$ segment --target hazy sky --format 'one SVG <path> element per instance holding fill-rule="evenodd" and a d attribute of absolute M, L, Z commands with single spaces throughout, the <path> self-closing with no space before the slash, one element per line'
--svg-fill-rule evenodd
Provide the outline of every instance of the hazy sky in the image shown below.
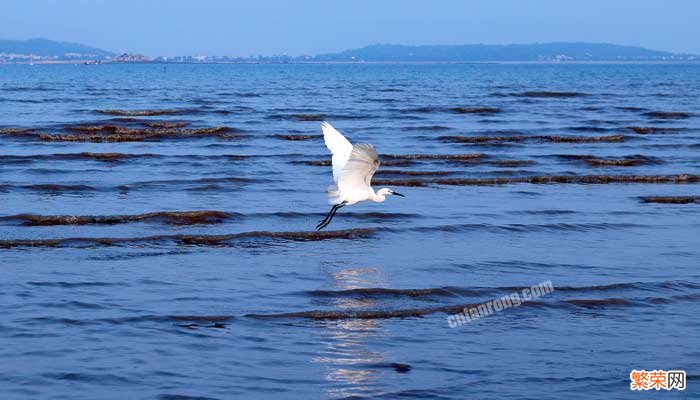
<path fill-rule="evenodd" d="M 311 54 L 336 51 L 377 43 L 420 44 L 511 43 L 562 41 L 586 41 L 636 45 L 661 50 L 700 53 L 700 1 L 692 0 L 403 0 L 142 0 L 0 0 L 0 39 L 23 39 L 36 37 L 79 42 L 114 51 L 140 52 L 152 55 L 198 54 L 205 55 Z"/>

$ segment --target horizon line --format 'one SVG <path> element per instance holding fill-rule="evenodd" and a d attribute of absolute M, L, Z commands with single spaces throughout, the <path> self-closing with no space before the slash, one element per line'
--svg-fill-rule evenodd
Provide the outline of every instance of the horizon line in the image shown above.
<path fill-rule="evenodd" d="M 444 46 L 449 47 L 472 46 L 502 46 L 500 47 L 557 44 L 603 45 L 609 45 L 660 52 L 664 52 L 681 56 L 700 56 L 700 54 L 689 52 L 680 52 L 651 48 L 640 45 L 621 44 L 613 42 L 607 42 L 595 41 L 591 42 L 585 41 L 554 41 L 519 42 L 499 43 L 486 43 L 482 42 L 460 43 L 437 43 L 425 44 L 387 43 L 377 42 L 363 45 L 358 47 L 346 48 L 329 52 L 302 53 L 297 55 L 289 56 L 287 52 L 269 53 L 265 55 L 261 54 L 252 54 L 245 56 L 234 56 L 222 54 L 206 54 L 197 53 L 172 55 L 173 57 L 182 56 L 192 56 L 192 55 L 208 57 L 235 57 L 239 58 L 272 57 L 280 56 L 299 57 L 315 56 L 333 54 L 375 46 L 430 47 Z M 26 42 L 36 40 L 43 40 L 58 43 L 84 46 L 115 54 L 141 54 L 153 57 L 171 57 L 171 55 L 157 54 L 150 54 L 140 53 L 128 50 L 108 50 L 98 46 L 82 42 L 67 40 L 57 40 L 44 37 L 33 37 L 26 39 L 12 39 L 0 37 L 0 41 L 11 41 Z"/>

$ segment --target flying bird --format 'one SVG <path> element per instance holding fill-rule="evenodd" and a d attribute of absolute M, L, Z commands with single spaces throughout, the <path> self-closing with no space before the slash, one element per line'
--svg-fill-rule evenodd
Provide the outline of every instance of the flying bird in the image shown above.
<path fill-rule="evenodd" d="M 343 135 L 327 122 L 323 122 L 321 126 L 325 143 L 332 154 L 332 166 L 333 176 L 336 186 L 328 189 L 329 203 L 333 205 L 327 216 L 316 226 L 316 230 L 321 230 L 329 224 L 338 210 L 347 205 L 352 205 L 363 201 L 370 200 L 378 203 L 385 201 L 387 195 L 405 196 L 388 188 L 382 188 L 375 192 L 371 185 L 371 180 L 380 165 L 377 152 L 371 144 L 362 144 L 352 145 Z"/>

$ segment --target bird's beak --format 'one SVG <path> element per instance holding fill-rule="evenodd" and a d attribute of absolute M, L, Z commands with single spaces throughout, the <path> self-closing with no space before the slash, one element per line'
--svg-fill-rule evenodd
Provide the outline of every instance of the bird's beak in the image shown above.
<path fill-rule="evenodd" d="M 398 196 L 403 197 L 407 197 L 404 195 L 396 192 L 392 192 L 392 194 Z"/>

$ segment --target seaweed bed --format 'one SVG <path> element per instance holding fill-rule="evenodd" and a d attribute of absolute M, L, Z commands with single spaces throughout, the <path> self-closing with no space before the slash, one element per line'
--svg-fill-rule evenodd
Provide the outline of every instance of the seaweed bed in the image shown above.
<path fill-rule="evenodd" d="M 193 129 L 173 128 L 133 128 L 123 127 L 103 126 L 98 131 L 92 131 L 101 133 L 81 134 L 40 134 L 39 139 L 43 141 L 82 142 L 127 142 L 150 141 L 164 139 L 206 137 L 234 138 L 239 136 L 230 134 L 236 131 L 234 128 L 226 127 L 214 127 Z"/>
<path fill-rule="evenodd" d="M 700 196 L 647 196 L 639 198 L 644 203 L 651 203 L 674 204 L 687 204 L 696 203 L 700 204 Z"/>
<path fill-rule="evenodd" d="M 603 158 L 590 155 L 558 155 L 559 158 L 574 160 L 583 162 L 592 167 L 606 167 L 610 166 L 617 167 L 625 167 L 656 164 L 658 164 L 662 162 L 656 158 L 640 155 L 633 155 L 620 158 Z"/>
<path fill-rule="evenodd" d="M 437 139 L 448 142 L 471 144 L 485 144 L 496 143 L 519 142 L 533 141 L 535 142 L 570 143 L 586 143 L 609 142 L 622 142 L 626 139 L 624 135 L 592 136 L 588 137 L 580 136 L 564 136 L 542 135 L 516 135 L 512 136 L 442 136 Z"/>
<path fill-rule="evenodd" d="M 418 318 L 437 313 L 456 314 L 478 306 L 482 303 L 466 303 L 413 309 L 375 310 L 312 310 L 271 314 L 248 314 L 244 317 L 255 319 L 299 319 L 322 320 L 369 319 L 414 318 Z M 571 299 L 552 302 L 534 301 L 523 302 L 521 306 L 537 308 L 569 308 L 573 309 L 582 308 L 586 309 L 612 307 L 630 307 L 647 303 L 643 301 L 635 301 L 622 298 L 604 298 L 602 299 Z M 673 301 L 675 298 L 653 298 L 648 301 Z"/>
<path fill-rule="evenodd" d="M 374 184 L 378 186 L 383 185 L 406 186 L 420 187 L 434 185 L 470 186 L 473 185 L 498 185 L 522 183 L 537 184 L 602 184 L 625 183 L 652 183 L 656 184 L 669 183 L 685 184 L 690 183 L 696 183 L 700 181 L 700 175 L 686 174 L 678 174 L 676 175 L 551 175 L 520 177 L 498 178 L 447 178 L 412 180 L 389 180 L 385 179 L 375 180 Z"/>
<path fill-rule="evenodd" d="M 426 106 L 422 107 L 407 109 L 403 109 L 395 110 L 404 113 L 445 113 L 468 114 L 476 114 L 483 115 L 500 113 L 502 110 L 497 107 L 465 107 L 461 106 L 455 107 Z"/>
<path fill-rule="evenodd" d="M 456 160 L 461 160 L 466 159 L 470 160 L 483 158 L 485 155 L 482 153 L 471 153 L 467 154 L 405 154 L 401 155 L 397 154 L 382 154 L 379 159 L 409 160 L 424 159 L 433 159 Z"/>
<path fill-rule="evenodd" d="M 81 225 L 102 224 L 108 225 L 132 222 L 161 222 L 166 224 L 175 225 L 214 224 L 219 223 L 237 216 L 237 214 L 219 211 L 206 210 L 202 211 L 184 211 L 156 212 L 134 215 L 83 216 L 65 215 L 45 215 L 23 214 L 1 217 L 0 220 L 18 221 L 25 226 Z"/>
<path fill-rule="evenodd" d="M 689 118 L 693 115 L 688 112 L 680 112 L 658 111 L 652 111 L 644 113 L 645 116 L 656 119 L 685 119 Z"/>
<path fill-rule="evenodd" d="M 381 169 L 376 172 L 376 176 L 444 176 L 453 175 L 459 173 L 458 171 L 417 171 L 395 170 L 383 170 Z"/>
<path fill-rule="evenodd" d="M 575 92 L 553 91 L 525 91 L 527 92 L 513 93 L 510 95 L 517 97 L 543 98 L 568 98 L 588 96 L 589 95 L 585 93 Z"/>
<path fill-rule="evenodd" d="M 272 137 L 278 138 L 277 139 L 293 141 L 304 141 L 311 140 L 322 139 L 322 136 L 318 135 L 293 135 L 277 134 Z"/>
<path fill-rule="evenodd" d="M 56 133 L 54 128 L 0 128 L 0 135 L 36 139 L 49 142 L 124 142 L 157 141 L 163 139 L 208 137 L 229 138 L 236 138 L 241 136 L 233 133 L 241 131 L 231 127 L 221 126 L 215 127 L 185 128 L 191 123 L 187 121 L 156 121 L 138 120 L 130 118 L 113 119 L 106 123 L 70 125 L 63 126 L 62 130 L 69 133 Z"/>
<path fill-rule="evenodd" d="M 80 153 L 62 153 L 44 154 L 22 155 L 0 155 L 0 162 L 23 162 L 21 163 L 45 160 L 45 161 L 64 160 L 92 160 L 104 162 L 117 162 L 129 159 L 136 159 L 159 158 L 164 156 L 159 154 L 143 153 L 132 154 L 111 152 L 107 153 L 82 152 Z"/>
<path fill-rule="evenodd" d="M 635 133 L 643 135 L 654 134 L 675 134 L 681 132 L 682 130 L 681 128 L 661 127 L 652 127 L 632 126 L 628 126 L 627 129 L 632 131 Z"/>
<path fill-rule="evenodd" d="M 479 107 L 475 108 L 463 107 L 454 107 L 449 110 L 459 114 L 493 114 L 500 113 L 502 109 L 495 107 Z"/>
<path fill-rule="evenodd" d="M 165 116 L 180 115 L 196 113 L 198 111 L 194 109 L 156 109 L 134 110 L 110 109 L 104 110 L 96 110 L 95 112 L 99 114 L 109 115 L 116 116 Z"/>
<path fill-rule="evenodd" d="M 35 247 L 70 247 L 123 246 L 170 244 L 197 246 L 219 246 L 232 245 L 241 240 L 254 239 L 284 240 L 293 241 L 317 241 L 333 239 L 354 239 L 370 237 L 377 229 L 369 228 L 362 229 L 354 229 L 331 231 L 272 232 L 268 231 L 259 231 L 217 235 L 162 235 L 143 237 L 104 238 L 91 237 L 50 239 L 34 239 L 0 240 L 0 248 Z"/>

